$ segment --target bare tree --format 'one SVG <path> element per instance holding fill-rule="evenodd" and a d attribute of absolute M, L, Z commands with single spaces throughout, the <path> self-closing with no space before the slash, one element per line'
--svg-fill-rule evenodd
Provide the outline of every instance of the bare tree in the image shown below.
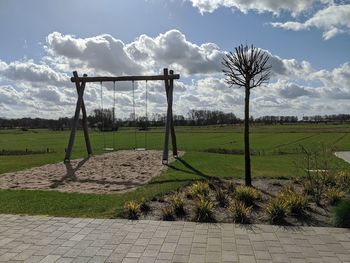
<path fill-rule="evenodd" d="M 231 52 L 227 54 L 222 63 L 224 67 L 223 71 L 226 77 L 226 82 L 231 86 L 245 87 L 245 109 L 244 132 L 244 143 L 245 165 L 245 183 L 248 187 L 252 185 L 250 156 L 249 133 L 249 112 L 250 90 L 263 84 L 268 83 L 269 79 L 271 66 L 267 63 L 269 59 L 267 53 L 262 50 L 251 45 L 251 48 L 247 45 L 241 45 L 235 48 L 235 53 Z"/>

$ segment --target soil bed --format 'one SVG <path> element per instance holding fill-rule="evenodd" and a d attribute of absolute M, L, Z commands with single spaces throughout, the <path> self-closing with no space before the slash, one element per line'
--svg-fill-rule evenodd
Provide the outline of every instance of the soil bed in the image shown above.
<path fill-rule="evenodd" d="M 261 192 L 262 196 L 261 200 L 256 201 L 252 207 L 249 219 L 249 223 L 260 224 L 272 224 L 266 212 L 266 208 L 270 198 L 276 197 L 277 193 L 282 190 L 284 186 L 292 186 L 296 192 L 302 193 L 302 189 L 301 184 L 293 180 L 271 179 L 258 179 L 253 182 L 254 187 Z M 277 224 L 283 225 L 298 226 L 317 226 L 322 227 L 332 226 L 331 214 L 332 206 L 324 202 L 321 207 L 317 205 L 311 200 L 311 196 L 309 205 L 304 216 L 299 217 L 288 214 L 283 221 Z M 221 207 L 216 199 L 214 189 L 220 187 L 223 191 L 227 191 L 227 186 L 230 181 L 226 180 L 222 180 L 218 181 L 210 181 L 209 183 L 211 190 L 207 198 L 214 204 L 214 222 L 233 222 L 233 218 L 231 213 L 227 207 Z M 169 193 L 168 195 L 153 200 L 149 202 L 150 208 L 149 212 L 140 214 L 140 219 L 157 220 L 162 220 L 162 209 L 166 207 L 170 206 L 170 198 L 173 193 Z M 178 192 L 179 192 L 184 201 L 185 215 L 181 217 L 175 216 L 174 220 L 195 221 L 194 211 L 195 205 L 198 199 L 188 197 L 188 192 L 190 185 L 180 188 Z M 232 181 L 236 187 L 244 184 L 244 181 L 239 179 L 233 179 Z M 232 201 L 235 198 L 230 195 L 229 199 Z M 348 193 L 346 197 L 350 197 Z"/>

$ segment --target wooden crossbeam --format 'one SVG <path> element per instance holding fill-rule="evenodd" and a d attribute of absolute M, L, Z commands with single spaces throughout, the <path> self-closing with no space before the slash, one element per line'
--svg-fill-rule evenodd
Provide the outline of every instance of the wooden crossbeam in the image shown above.
<path fill-rule="evenodd" d="M 132 81 L 143 81 L 162 80 L 162 81 L 169 80 L 180 79 L 180 75 L 178 74 L 174 74 L 172 75 L 166 75 L 136 76 L 127 76 L 109 77 L 105 76 L 97 77 L 78 77 L 78 79 L 74 77 L 71 78 L 71 82 L 77 82 L 75 81 L 82 82 L 86 82 L 84 83 L 91 82 L 103 82 Z"/>

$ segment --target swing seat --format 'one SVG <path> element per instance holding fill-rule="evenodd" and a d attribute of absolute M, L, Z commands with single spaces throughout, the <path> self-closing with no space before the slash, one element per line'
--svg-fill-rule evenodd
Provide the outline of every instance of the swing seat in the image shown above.
<path fill-rule="evenodd" d="M 114 151 L 114 148 L 104 148 L 104 151 Z"/>

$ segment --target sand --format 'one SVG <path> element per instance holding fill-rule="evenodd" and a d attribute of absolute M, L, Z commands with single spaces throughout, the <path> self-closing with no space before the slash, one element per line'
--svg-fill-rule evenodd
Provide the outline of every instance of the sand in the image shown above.
<path fill-rule="evenodd" d="M 158 176 L 169 167 L 161 164 L 161 160 L 162 152 L 153 150 L 142 151 L 123 150 L 83 159 L 72 160 L 71 163 L 66 164 L 62 162 L 54 164 L 50 164 L 21 171 L 8 173 L 0 175 L 0 189 L 21 189 L 44 190 L 52 190 L 64 192 L 97 193 L 119 193 L 134 190 L 139 186 L 145 184 L 155 177 Z M 169 153 L 169 162 L 174 160 Z"/>

